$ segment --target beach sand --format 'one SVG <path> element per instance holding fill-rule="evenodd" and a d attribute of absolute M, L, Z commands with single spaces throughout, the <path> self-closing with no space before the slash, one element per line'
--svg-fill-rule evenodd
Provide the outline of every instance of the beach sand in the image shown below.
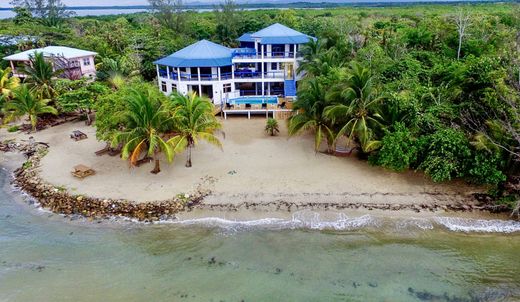
<path fill-rule="evenodd" d="M 102 198 L 125 199 L 137 202 L 164 200 L 179 194 L 194 192 L 198 188 L 210 189 L 213 193 L 204 200 L 205 205 L 224 204 L 290 202 L 300 204 L 307 203 L 339 203 L 346 202 L 408 204 L 416 202 L 446 204 L 461 200 L 482 189 L 457 181 L 446 184 L 435 184 L 420 173 L 411 172 L 399 173 L 391 172 L 379 167 L 374 167 L 354 156 L 341 158 L 314 152 L 312 134 L 288 138 L 284 121 L 280 121 L 280 134 L 275 137 L 267 136 L 264 132 L 265 118 L 256 118 L 249 120 L 243 117 L 234 117 L 223 121 L 225 138 L 221 137 L 224 146 L 223 150 L 201 142 L 193 151 L 193 167 L 185 168 L 186 154 L 179 154 L 171 165 L 161 160 L 161 173 L 155 175 L 150 173 L 154 163 L 148 163 L 136 168 L 131 168 L 127 161 L 107 155 L 96 156 L 94 152 L 103 148 L 106 144 L 95 139 L 95 128 L 85 126 L 83 122 L 67 123 L 32 134 L 36 140 L 50 144 L 49 153 L 42 159 L 40 172 L 43 179 L 54 185 L 66 187 L 70 193 Z M 77 163 L 86 165 L 96 170 L 96 175 L 80 180 L 72 176 L 70 172 Z M 76 142 L 69 138 L 70 133 L 76 129 L 88 134 L 88 139 Z M 2 129 L 2 139 L 15 138 L 27 141 L 29 134 L 9 134 Z"/>

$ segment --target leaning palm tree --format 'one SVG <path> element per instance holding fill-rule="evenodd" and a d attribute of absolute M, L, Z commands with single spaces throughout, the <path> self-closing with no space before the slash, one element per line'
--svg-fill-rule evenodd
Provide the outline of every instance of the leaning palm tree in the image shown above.
<path fill-rule="evenodd" d="M 13 90 L 19 87 L 20 81 L 19 77 L 11 76 L 12 69 L 8 67 L 8 68 L 4 69 L 0 69 L 0 95 L 4 96 L 5 98 L 9 98 L 12 96 Z"/>
<path fill-rule="evenodd" d="M 56 115 L 58 112 L 54 107 L 47 105 L 50 100 L 46 99 L 42 99 L 35 95 L 33 93 L 26 85 L 23 85 L 14 91 L 14 98 L 10 101 L 5 104 L 5 108 L 8 113 L 15 117 L 19 117 L 27 115 L 29 118 L 33 131 L 35 132 L 38 121 L 38 116 L 42 114 L 52 114 Z"/>
<path fill-rule="evenodd" d="M 155 163 L 154 169 L 150 172 L 156 174 L 160 172 L 160 161 L 157 155 L 161 152 L 164 153 L 168 162 L 172 162 L 176 151 L 172 142 L 163 140 L 163 135 L 171 126 L 171 119 L 164 105 L 161 104 L 160 100 L 153 96 L 151 91 L 143 91 L 133 90 L 128 98 L 128 106 L 122 117 L 125 125 L 123 130 L 115 133 L 112 140 L 112 146 L 123 145 L 122 154 L 122 158 L 129 161 L 131 166 L 137 166 L 139 161 L 140 156 L 144 153 L 147 158 L 153 158 Z"/>
<path fill-rule="evenodd" d="M 313 78 L 304 82 L 301 88 L 298 92 L 298 98 L 293 106 L 295 114 L 288 119 L 288 132 L 289 136 L 293 136 L 307 130 L 310 130 L 314 132 L 315 138 L 314 148 L 317 153 L 322 142 L 325 139 L 327 143 L 327 152 L 332 153 L 334 149 L 334 130 L 330 121 L 324 115 L 324 109 L 328 106 L 328 101 L 324 98 L 325 93 L 321 84 L 316 78 Z"/>
<path fill-rule="evenodd" d="M 364 152 L 369 152 L 379 148 L 381 142 L 376 139 L 375 132 L 382 127 L 382 117 L 379 111 L 380 105 L 383 100 L 382 96 L 378 95 L 372 84 L 373 79 L 369 70 L 356 63 L 353 63 L 345 80 L 329 93 L 328 98 L 334 100 L 337 104 L 329 106 L 325 109 L 325 116 L 335 122 L 342 123 L 336 135 L 335 142 L 341 137 L 347 135 L 351 139 L 357 140 Z"/>
<path fill-rule="evenodd" d="M 171 139 L 177 150 L 188 148 L 186 167 L 192 167 L 192 148 L 197 145 L 199 140 L 203 140 L 222 149 L 222 144 L 214 133 L 223 127 L 214 116 L 213 107 L 212 103 L 206 98 L 200 97 L 195 93 L 192 92 L 187 95 L 174 94 L 171 98 L 171 107 L 173 111 L 173 117 L 177 134 Z"/>
<path fill-rule="evenodd" d="M 35 52 L 30 58 L 29 65 L 25 66 L 22 70 L 27 76 L 25 81 L 29 86 L 33 90 L 34 90 L 38 97 L 43 99 L 49 98 L 49 99 L 55 96 L 54 79 L 59 76 L 63 73 L 63 69 L 54 69 L 52 62 L 46 60 L 44 54 L 41 52 Z"/>

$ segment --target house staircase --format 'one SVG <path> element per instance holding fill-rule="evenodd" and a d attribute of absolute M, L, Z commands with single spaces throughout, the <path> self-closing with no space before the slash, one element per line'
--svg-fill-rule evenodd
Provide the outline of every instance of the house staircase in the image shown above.
<path fill-rule="evenodd" d="M 287 78 L 284 82 L 284 93 L 285 97 L 295 97 L 296 95 L 296 83 L 294 79 L 290 80 L 287 80 Z"/>

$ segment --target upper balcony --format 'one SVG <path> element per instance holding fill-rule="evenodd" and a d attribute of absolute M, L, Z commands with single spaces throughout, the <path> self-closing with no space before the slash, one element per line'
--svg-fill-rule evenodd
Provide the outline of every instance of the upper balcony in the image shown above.
<path fill-rule="evenodd" d="M 283 80 L 285 76 L 284 71 L 269 71 L 262 73 L 263 72 L 247 69 L 239 69 L 234 72 L 234 78 L 233 73 L 229 72 L 221 73 L 219 78 L 218 74 L 200 74 L 200 81 L 209 81 L 228 80 L 233 79 L 240 80 L 261 79 L 276 79 Z M 199 81 L 199 75 L 197 74 L 183 73 L 179 74 L 175 72 L 168 73 L 167 70 L 159 69 L 159 75 L 161 78 L 174 80 L 187 81 Z"/>
<path fill-rule="evenodd" d="M 253 48 L 238 48 L 233 50 L 232 56 L 232 60 L 235 61 L 239 60 L 242 61 L 253 60 L 257 60 L 288 59 L 296 59 L 301 58 L 301 53 L 292 51 L 273 51 L 269 52 L 267 51 L 261 52 L 263 51 L 257 51 Z"/>

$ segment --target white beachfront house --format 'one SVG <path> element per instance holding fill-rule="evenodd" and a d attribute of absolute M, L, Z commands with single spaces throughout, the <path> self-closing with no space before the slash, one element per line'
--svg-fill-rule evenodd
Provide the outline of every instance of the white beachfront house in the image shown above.
<path fill-rule="evenodd" d="M 36 52 L 41 53 L 52 62 L 55 69 L 63 69 L 65 77 L 74 78 L 87 77 L 94 78 L 96 74 L 96 69 L 94 59 L 97 54 L 96 52 L 88 51 L 74 48 L 59 46 L 48 46 L 43 48 L 32 49 L 4 57 L 3 59 L 9 61 L 11 66 L 13 75 L 22 78 L 26 77 L 24 75 L 20 68 L 29 65 L 31 57 L 33 57 Z"/>
<path fill-rule="evenodd" d="M 301 60 L 300 51 L 302 45 L 307 43 L 314 38 L 280 24 L 273 24 L 257 32 L 244 34 L 239 38 L 240 48 L 229 48 L 206 40 L 202 40 L 176 52 L 171 55 L 156 61 L 159 88 L 166 94 L 176 91 L 183 94 L 193 91 L 211 98 L 214 104 L 233 104 L 235 100 L 249 97 L 252 103 L 258 102 L 263 103 L 262 98 L 284 97 L 289 99 L 296 97 L 296 87 L 301 75 L 297 73 L 298 64 Z"/>

